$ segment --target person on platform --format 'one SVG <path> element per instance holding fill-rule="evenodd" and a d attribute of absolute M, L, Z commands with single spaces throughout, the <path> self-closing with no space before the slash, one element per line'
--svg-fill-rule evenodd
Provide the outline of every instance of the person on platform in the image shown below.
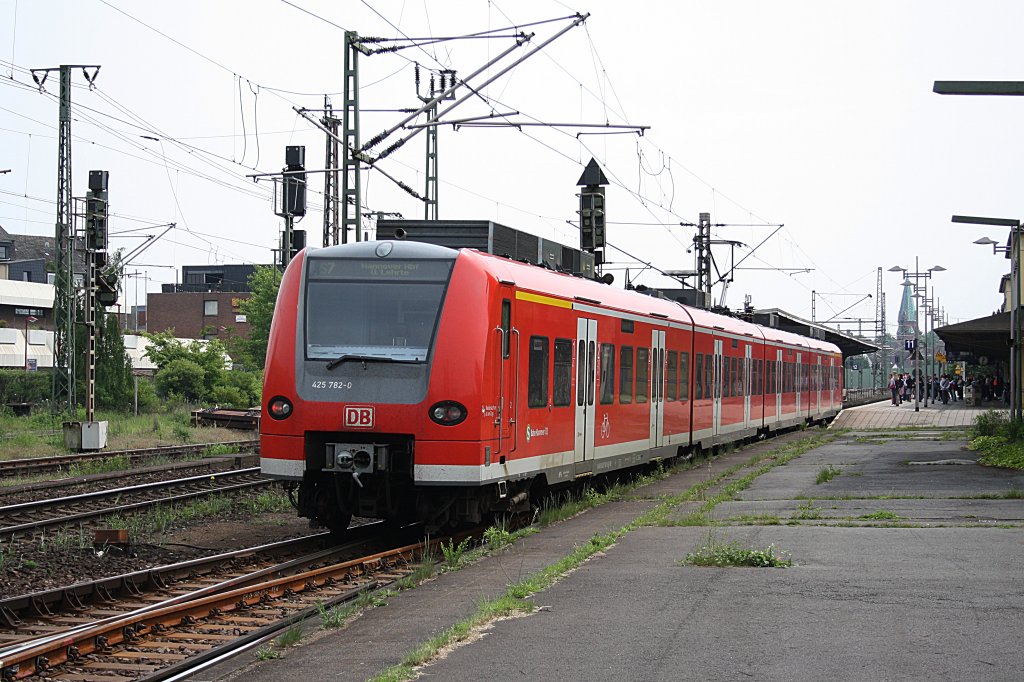
<path fill-rule="evenodd" d="M 949 388 L 950 384 L 949 380 L 946 375 L 942 375 L 939 386 L 940 388 L 940 395 L 943 405 L 948 404 L 949 398 Z"/>
<path fill-rule="evenodd" d="M 891 392 L 891 406 L 900 406 L 898 401 L 900 389 L 900 383 L 896 373 L 891 373 L 889 381 L 889 388 Z"/>

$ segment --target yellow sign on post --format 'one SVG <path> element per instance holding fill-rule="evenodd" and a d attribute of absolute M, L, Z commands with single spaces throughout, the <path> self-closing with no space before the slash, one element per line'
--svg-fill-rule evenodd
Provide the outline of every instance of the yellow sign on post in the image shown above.
<path fill-rule="evenodd" d="M 935 360 L 940 363 L 945 363 L 946 361 L 946 357 L 944 353 L 938 350 L 935 354 Z"/>

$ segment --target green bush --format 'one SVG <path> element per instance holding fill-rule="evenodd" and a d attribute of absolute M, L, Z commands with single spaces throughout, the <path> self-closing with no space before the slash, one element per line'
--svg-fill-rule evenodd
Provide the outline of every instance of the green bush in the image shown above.
<path fill-rule="evenodd" d="M 156 388 L 153 380 L 143 377 L 138 377 L 138 408 L 140 413 L 150 413 L 157 412 L 163 403 L 158 396 Z"/>
<path fill-rule="evenodd" d="M 1004 432 L 1010 423 L 1009 419 L 1006 413 L 989 410 L 977 416 L 970 433 L 971 437 L 1006 435 Z"/>
<path fill-rule="evenodd" d="M 179 396 L 188 402 L 198 402 L 204 398 L 206 393 L 205 380 L 205 371 L 199 364 L 191 360 L 183 358 L 178 358 L 170 361 L 158 370 L 155 376 L 157 393 L 163 397 Z"/>
<path fill-rule="evenodd" d="M 52 375 L 48 372 L 28 372 L 22 369 L 2 369 L 0 373 L 0 404 L 16 402 L 39 403 L 50 399 L 52 388 Z"/>

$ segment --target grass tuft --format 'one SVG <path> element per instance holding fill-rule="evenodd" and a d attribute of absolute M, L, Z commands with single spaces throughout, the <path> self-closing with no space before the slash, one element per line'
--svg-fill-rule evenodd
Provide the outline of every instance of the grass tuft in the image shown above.
<path fill-rule="evenodd" d="M 827 482 L 838 476 L 842 473 L 840 469 L 831 465 L 829 465 L 819 471 L 816 477 L 815 484 L 822 484 Z"/>
<path fill-rule="evenodd" d="M 691 565 L 707 567 L 743 567 L 784 568 L 793 566 L 792 560 L 784 557 L 776 552 L 774 545 L 770 545 L 763 550 L 744 548 L 737 541 L 723 542 L 709 532 L 706 544 L 694 552 L 687 555 L 683 563 Z"/>

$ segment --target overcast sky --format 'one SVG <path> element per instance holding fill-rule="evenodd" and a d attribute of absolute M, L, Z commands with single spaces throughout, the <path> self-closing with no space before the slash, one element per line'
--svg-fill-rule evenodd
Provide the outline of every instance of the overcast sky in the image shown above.
<path fill-rule="evenodd" d="M 644 262 L 662 270 L 693 269 L 692 228 L 679 225 L 711 212 L 717 238 L 741 241 L 737 261 L 784 223 L 737 271 L 725 302 L 736 309 L 749 294 L 755 307 L 780 307 L 809 319 L 814 290 L 818 321 L 836 316 L 874 319 L 877 268 L 882 266 L 890 332 L 894 332 L 902 279 L 888 268 L 945 266 L 934 278 L 935 293 L 950 322 L 987 315 L 999 306 L 998 282 L 1010 262 L 971 242 L 985 235 L 1005 241 L 1005 229 L 953 225 L 952 213 L 1022 218 L 1019 200 L 1024 99 L 933 95 L 934 80 L 1024 80 L 1018 46 L 1024 3 L 1001 1 L 718 1 L 712 2 L 396 1 L 237 0 L 148 3 L 121 0 L 0 0 L 0 171 L 0 225 L 14 233 L 54 234 L 58 74 L 51 74 L 41 95 L 27 69 L 73 64 L 102 65 L 91 92 L 79 70 L 74 74 L 73 194 L 85 195 L 89 169 L 109 170 L 113 232 L 151 235 L 171 221 L 178 226 L 135 261 L 151 292 L 187 264 L 270 262 L 282 222 L 271 213 L 271 183 L 246 180 L 246 174 L 281 170 L 286 144 L 305 144 L 308 169 L 323 169 L 324 135 L 295 114 L 292 106 L 321 108 L 325 92 L 341 107 L 343 29 L 382 38 L 456 36 L 561 18 L 522 30 L 536 35 L 484 75 L 494 74 L 570 24 L 567 15 L 591 13 L 588 19 L 456 108 L 446 119 L 515 111 L 514 120 L 553 123 L 606 123 L 651 126 L 645 134 L 577 135 L 579 128 L 442 128 L 439 136 L 440 218 L 491 220 L 576 246 L 576 182 L 589 158 L 597 157 L 612 184 L 607 189 L 610 253 L 619 287 L 628 266 L 634 284 L 671 285 Z M 360 58 L 362 141 L 401 121 L 395 109 L 419 106 L 413 72 L 420 63 L 424 95 L 430 70 L 453 68 L 464 78 L 515 43 L 507 30 L 493 38 L 455 41 Z M 365 207 L 422 219 L 423 206 L 378 172 L 363 177 Z M 425 134 L 380 163 L 381 169 L 423 194 Z M 309 214 L 299 225 L 318 246 L 322 236 L 321 176 L 312 176 Z M 113 245 L 131 249 L 141 241 L 124 233 Z M 716 260 L 728 267 L 728 247 L 716 247 Z M 128 280 L 127 299 L 133 300 L 137 282 Z"/>

